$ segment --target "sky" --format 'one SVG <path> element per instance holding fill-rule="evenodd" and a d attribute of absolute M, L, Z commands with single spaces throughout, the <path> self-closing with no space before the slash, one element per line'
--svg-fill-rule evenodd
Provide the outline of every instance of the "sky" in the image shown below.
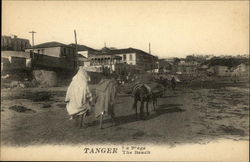
<path fill-rule="evenodd" d="M 149 41 L 151 45 L 151 53 L 161 58 L 168 57 L 184 57 L 191 54 L 201 54 L 228 55 L 249 54 L 249 1 L 153 1 L 69 1 L 2 1 L 2 35 L 13 35 L 31 40 L 31 35 L 29 32 L 33 30 L 37 32 L 35 35 L 35 44 L 38 44 L 51 41 L 56 41 L 67 44 L 74 43 L 74 30 L 76 30 L 78 44 L 83 44 L 93 48 L 100 49 L 104 47 L 104 43 L 106 42 L 107 47 L 125 48 L 134 47 L 148 52 Z"/>

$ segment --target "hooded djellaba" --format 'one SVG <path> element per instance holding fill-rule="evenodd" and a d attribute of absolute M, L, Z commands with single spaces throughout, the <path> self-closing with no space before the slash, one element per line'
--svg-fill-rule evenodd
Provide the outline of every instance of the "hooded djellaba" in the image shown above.
<path fill-rule="evenodd" d="M 89 88 L 88 83 L 88 82 L 90 79 L 89 75 L 87 73 L 83 68 L 84 67 L 79 67 L 79 69 L 77 73 L 73 78 L 67 90 L 65 101 L 67 103 L 66 108 L 69 115 L 71 116 L 70 119 L 74 119 L 76 116 L 81 115 L 91 110 L 90 102 L 92 101 L 92 95 Z"/>

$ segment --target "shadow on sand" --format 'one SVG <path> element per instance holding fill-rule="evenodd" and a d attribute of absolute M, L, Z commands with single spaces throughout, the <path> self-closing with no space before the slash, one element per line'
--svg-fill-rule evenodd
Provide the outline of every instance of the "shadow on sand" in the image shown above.
<path fill-rule="evenodd" d="M 144 110 L 144 115 L 141 119 L 139 116 L 139 112 L 137 117 L 135 114 L 134 114 L 123 116 L 121 116 L 115 117 L 115 126 L 119 126 L 125 124 L 134 122 L 142 120 L 149 120 L 157 117 L 164 114 L 169 113 L 175 113 L 184 112 L 185 110 L 180 108 L 181 105 L 182 107 L 182 104 L 165 104 L 161 105 L 158 105 L 156 109 L 153 113 L 151 111 L 148 117 L 146 114 L 145 109 Z M 96 120 L 92 122 L 87 124 L 89 126 L 94 126 L 99 125 L 99 120 Z M 106 119 L 102 122 L 105 123 L 112 122 L 112 120 L 110 119 Z M 112 126 L 113 125 L 105 127 L 105 128 L 112 127 Z"/>
<path fill-rule="evenodd" d="M 167 96 L 167 95 L 160 98 L 169 98 L 178 97 L 175 95 L 171 95 Z"/>

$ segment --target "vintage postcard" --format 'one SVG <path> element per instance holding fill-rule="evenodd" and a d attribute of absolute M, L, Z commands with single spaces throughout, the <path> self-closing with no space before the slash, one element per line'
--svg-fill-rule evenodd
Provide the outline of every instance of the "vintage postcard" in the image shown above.
<path fill-rule="evenodd" d="M 249 1 L 13 1 L 3 0 L 2 5 L 1 68 L 1 161 L 37 160 L 82 161 L 249 161 Z"/>

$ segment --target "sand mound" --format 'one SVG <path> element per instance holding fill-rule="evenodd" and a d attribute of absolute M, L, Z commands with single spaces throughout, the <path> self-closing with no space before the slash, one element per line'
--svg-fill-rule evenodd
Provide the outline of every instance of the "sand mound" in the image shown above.
<path fill-rule="evenodd" d="M 38 70 L 34 70 L 33 73 L 33 75 L 35 79 L 41 86 L 45 86 L 49 87 L 56 86 L 57 84 L 57 76 L 56 72 L 52 71 Z"/>

